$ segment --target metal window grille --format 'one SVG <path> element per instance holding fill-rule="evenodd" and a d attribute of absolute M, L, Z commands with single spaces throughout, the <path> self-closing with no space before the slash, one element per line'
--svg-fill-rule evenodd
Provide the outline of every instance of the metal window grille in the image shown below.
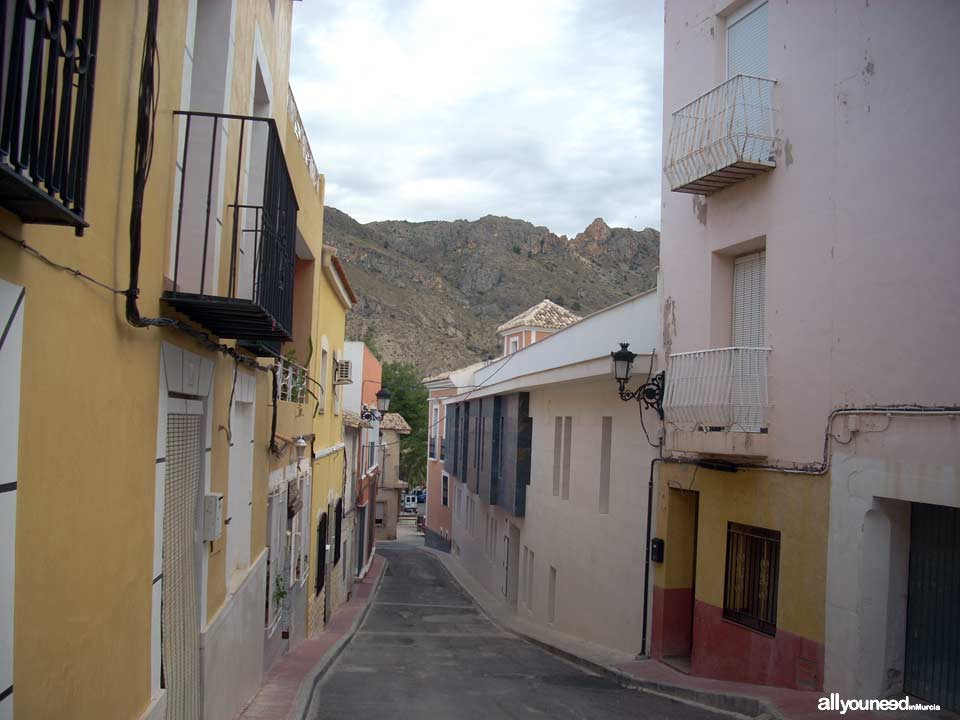
<path fill-rule="evenodd" d="M 333 551 L 334 551 L 333 565 L 339 564 L 341 553 L 342 530 L 343 512 L 343 501 L 341 497 L 336 503 L 335 510 L 334 541 Z"/>
<path fill-rule="evenodd" d="M 436 458 L 436 437 L 429 437 L 429 458 L 434 459 Z"/>
<path fill-rule="evenodd" d="M 161 616 L 162 675 L 167 694 L 167 717 L 176 720 L 189 720 L 201 718 L 199 633 L 200 611 L 195 534 L 198 513 L 203 453 L 202 440 L 202 415 L 169 414 L 167 418 L 167 450 L 165 470 L 165 499 L 163 521 L 163 578 Z"/>
<path fill-rule="evenodd" d="M 300 404 L 305 403 L 306 395 L 307 369 L 287 359 L 276 359 L 277 380 L 277 400 L 293 402 Z"/>
<path fill-rule="evenodd" d="M 382 501 L 377 501 L 375 507 L 375 521 L 377 525 L 382 525 L 384 521 L 386 512 L 386 503 Z"/>
<path fill-rule="evenodd" d="M 315 582 L 315 595 L 319 595 L 324 586 L 326 563 L 326 550 L 328 530 L 328 517 L 326 513 L 322 513 L 319 519 L 317 531 L 317 542 L 318 546 L 317 557 L 317 572 Z"/>
<path fill-rule="evenodd" d="M 723 617 L 769 635 L 776 635 L 777 600 L 779 572 L 780 532 L 728 522 Z"/>
<path fill-rule="evenodd" d="M 2 91 L 0 119 L 0 204 L 20 217 L 22 221 L 75 226 L 78 236 L 87 225 L 84 218 L 100 8 L 100 0 L 34 2 L 17 0 L 0 5 L 0 87 Z"/>
<path fill-rule="evenodd" d="M 442 505 L 446 507 L 449 505 L 449 478 L 446 476 L 442 476 Z"/>

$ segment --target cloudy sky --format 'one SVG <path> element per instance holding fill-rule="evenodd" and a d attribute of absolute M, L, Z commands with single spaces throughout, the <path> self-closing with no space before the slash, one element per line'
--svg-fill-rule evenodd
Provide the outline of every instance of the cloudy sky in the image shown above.
<path fill-rule="evenodd" d="M 489 213 L 521 218 L 571 237 L 600 215 L 612 226 L 659 227 L 662 37 L 662 0 L 314 0 L 295 4 L 291 82 L 319 169 L 326 175 L 326 201 L 363 222 L 384 219 L 475 219 Z"/>

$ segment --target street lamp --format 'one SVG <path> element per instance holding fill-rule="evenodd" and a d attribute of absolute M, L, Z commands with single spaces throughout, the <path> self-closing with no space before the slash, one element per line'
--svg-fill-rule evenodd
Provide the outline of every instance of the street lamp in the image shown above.
<path fill-rule="evenodd" d="M 302 460 L 304 456 L 305 450 L 308 444 L 306 439 L 301 435 L 295 439 L 294 446 L 296 453 L 298 461 Z"/>
<path fill-rule="evenodd" d="M 364 405 L 361 410 L 361 419 L 368 421 L 380 422 L 387 412 L 390 404 L 391 392 L 385 388 L 381 388 L 376 395 L 376 409 Z"/>
<path fill-rule="evenodd" d="M 664 375 L 663 371 L 649 377 L 648 381 L 640 385 L 635 391 L 627 391 L 626 385 L 631 376 L 632 366 L 637 354 L 629 350 L 629 343 L 620 342 L 620 349 L 611 353 L 615 378 L 618 384 L 619 397 L 624 401 L 635 400 L 645 407 L 655 409 L 661 420 L 665 419 L 662 405 L 664 394 Z"/>

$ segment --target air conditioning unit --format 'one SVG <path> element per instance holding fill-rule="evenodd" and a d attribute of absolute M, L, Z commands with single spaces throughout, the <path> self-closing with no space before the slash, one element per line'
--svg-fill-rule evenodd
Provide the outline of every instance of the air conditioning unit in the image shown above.
<path fill-rule="evenodd" d="M 352 384 L 352 361 L 345 360 L 336 362 L 334 373 L 334 385 L 339 385 Z"/>

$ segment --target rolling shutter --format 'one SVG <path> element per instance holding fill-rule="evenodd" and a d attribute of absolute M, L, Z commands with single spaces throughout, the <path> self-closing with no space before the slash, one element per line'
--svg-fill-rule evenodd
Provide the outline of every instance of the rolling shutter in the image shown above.
<path fill-rule="evenodd" d="M 727 62 L 728 78 L 740 74 L 762 77 L 767 77 L 768 71 L 768 8 L 766 2 L 742 15 L 738 14 L 731 16 L 727 31 Z"/>
<path fill-rule="evenodd" d="M 764 347 L 765 340 L 765 251 L 740 257 L 735 260 L 734 271 L 732 340 L 732 346 L 755 347 Z"/>

